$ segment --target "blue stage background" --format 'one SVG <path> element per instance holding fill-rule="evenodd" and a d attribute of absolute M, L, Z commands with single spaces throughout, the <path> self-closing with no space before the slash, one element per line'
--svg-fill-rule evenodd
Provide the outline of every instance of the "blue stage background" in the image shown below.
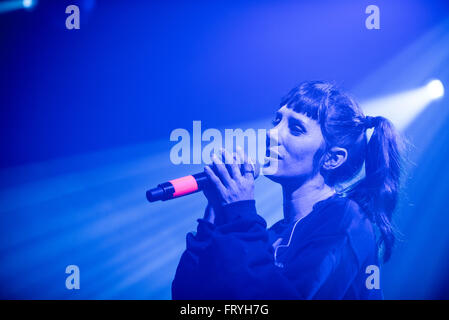
<path fill-rule="evenodd" d="M 170 132 L 178 127 L 192 131 L 192 121 L 201 120 L 203 128 L 264 127 L 278 106 L 281 96 L 300 81 L 314 79 L 331 80 L 352 92 L 361 103 L 421 87 L 434 77 L 449 85 L 449 5 L 448 1 L 388 0 L 294 1 L 41 1 L 32 9 L 0 13 L 0 297 L 4 299 L 169 299 L 171 281 L 185 244 L 185 235 L 196 228 L 195 218 L 201 218 L 206 202 L 201 194 L 166 202 L 149 204 L 145 198 L 145 190 L 163 181 L 201 170 L 201 165 L 175 165 L 170 162 Z M 401 130 L 410 143 L 409 160 L 396 222 L 404 236 L 392 258 L 382 269 L 382 285 L 386 299 L 449 299 L 449 213 L 445 202 L 449 193 L 449 166 L 445 156 L 449 154 L 449 109 L 447 96 L 431 103 Z M 271 224 L 282 217 L 280 188 L 261 176 L 256 183 L 257 209 Z M 375 3 L 381 10 L 381 30 L 366 30 L 365 7 Z M 68 4 L 78 4 L 81 11 L 81 30 L 67 30 L 65 9 Z M 67 290 L 65 268 L 73 264 L 80 266 L 81 290 Z"/>

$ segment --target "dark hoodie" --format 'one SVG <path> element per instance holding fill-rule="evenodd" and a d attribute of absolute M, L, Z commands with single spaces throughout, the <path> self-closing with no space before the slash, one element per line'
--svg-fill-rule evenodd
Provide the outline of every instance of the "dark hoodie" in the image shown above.
<path fill-rule="evenodd" d="M 315 204 L 311 213 L 301 220 L 293 223 L 281 220 L 267 230 L 265 220 L 257 214 L 254 200 L 240 201 L 224 206 L 218 220 L 213 224 L 203 219 L 198 219 L 197 234 L 188 233 L 186 249 L 181 257 L 172 286 L 172 299 L 181 299 L 382 299 L 381 289 L 368 289 L 366 283 L 370 273 L 366 273 L 367 266 L 373 265 L 378 266 L 377 249 L 374 231 L 371 223 L 355 202 L 337 194 Z M 276 251 L 273 247 L 273 242 L 282 238 Z"/>

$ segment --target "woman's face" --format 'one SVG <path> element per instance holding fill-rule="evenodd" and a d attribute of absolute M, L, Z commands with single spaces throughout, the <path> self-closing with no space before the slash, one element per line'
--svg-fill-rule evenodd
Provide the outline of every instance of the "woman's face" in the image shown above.
<path fill-rule="evenodd" d="M 291 181 L 304 181 L 311 177 L 317 172 L 317 168 L 319 161 L 315 160 L 317 151 L 324 145 L 324 140 L 319 123 L 301 113 L 297 113 L 283 105 L 276 113 L 272 128 L 267 133 L 267 141 L 266 162 L 263 168 L 263 173 L 272 180 L 280 183 Z"/>

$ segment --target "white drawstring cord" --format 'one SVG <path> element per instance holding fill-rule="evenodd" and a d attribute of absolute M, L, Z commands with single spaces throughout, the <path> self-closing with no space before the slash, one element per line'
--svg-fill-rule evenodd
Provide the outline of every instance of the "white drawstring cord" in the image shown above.
<path fill-rule="evenodd" d="M 275 249 L 274 255 L 275 265 L 279 267 L 283 267 L 283 264 L 277 262 L 277 251 L 279 247 L 289 247 L 291 242 L 294 231 L 297 225 L 301 220 L 307 216 L 307 215 L 302 217 L 296 221 L 290 235 L 288 243 L 285 245 L 278 245 Z M 332 194 L 328 199 L 336 194 L 336 192 L 334 189 Z"/>
<path fill-rule="evenodd" d="M 279 263 L 277 263 L 277 251 L 279 247 L 289 247 L 291 242 L 292 237 L 297 224 L 302 220 L 305 216 L 296 221 L 292 230 L 287 244 L 285 245 L 278 245 L 275 249 L 274 255 L 275 265 L 280 266 L 278 267 L 283 267 L 283 265 Z"/>

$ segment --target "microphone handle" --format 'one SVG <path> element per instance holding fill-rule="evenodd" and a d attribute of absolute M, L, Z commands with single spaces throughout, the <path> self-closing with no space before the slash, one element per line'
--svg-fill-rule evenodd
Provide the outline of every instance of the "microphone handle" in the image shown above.
<path fill-rule="evenodd" d="M 165 182 L 160 184 L 155 188 L 148 190 L 146 193 L 147 200 L 150 202 L 154 202 L 160 200 L 164 201 L 175 198 L 190 194 L 201 191 L 208 183 L 208 176 L 203 172 L 179 178 Z"/>

